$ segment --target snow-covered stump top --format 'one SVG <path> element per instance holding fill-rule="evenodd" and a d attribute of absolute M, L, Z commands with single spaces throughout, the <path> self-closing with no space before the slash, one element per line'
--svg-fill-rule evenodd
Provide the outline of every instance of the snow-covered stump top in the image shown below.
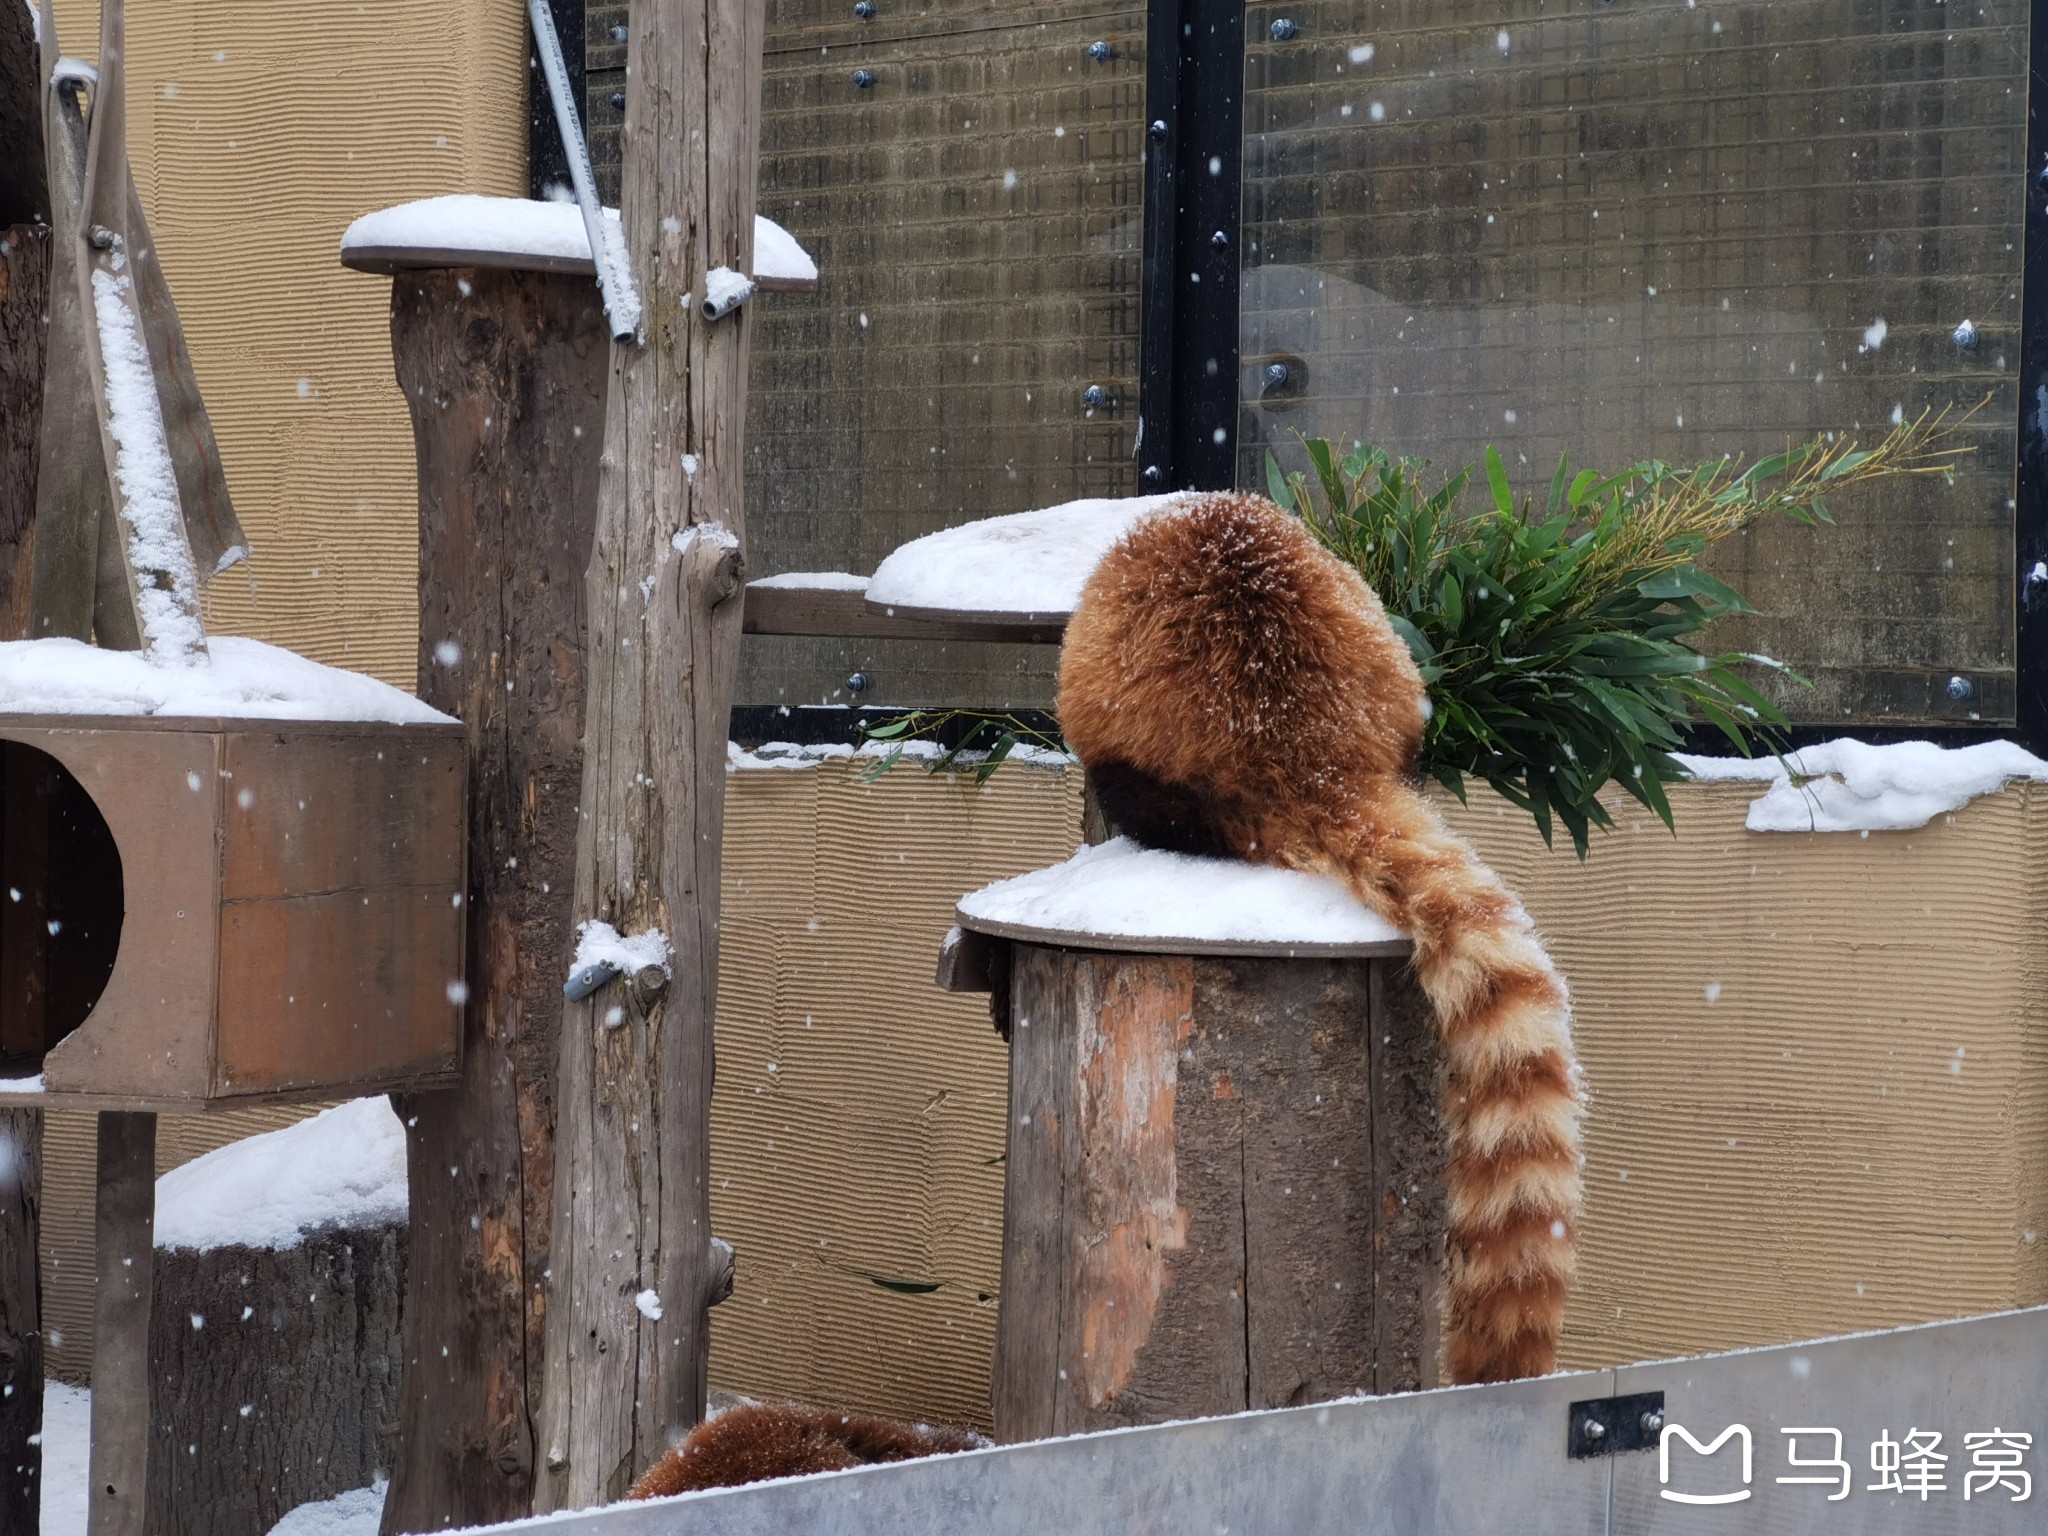
<path fill-rule="evenodd" d="M 588 235 L 577 204 L 465 194 L 453 194 L 414 201 L 366 214 L 351 224 L 341 240 L 342 264 L 372 272 L 455 264 L 554 271 L 594 271 Z M 752 282 L 767 287 L 809 287 L 819 279 L 817 264 L 790 233 L 770 219 L 756 215 Z M 608 237 L 621 226 L 618 209 L 603 209 Z"/>
<path fill-rule="evenodd" d="M 1125 837 L 1082 849 L 1064 863 L 992 884 L 961 899 L 956 910 L 960 928 L 1008 940 L 1123 952 L 1292 958 L 1404 957 L 1413 948 L 1408 937 L 1360 902 L 1340 881 L 1330 877 L 1229 859 L 1196 857 L 1143 848 Z"/>
<path fill-rule="evenodd" d="M 910 541 L 884 559 L 866 586 L 867 607 L 894 614 L 973 616 L 1012 622 L 1063 621 L 1075 608 L 1085 583 L 1108 550 L 1142 519 L 1180 501 L 1182 492 L 1117 499 L 1083 499 L 1048 508 L 979 520 Z"/>
<path fill-rule="evenodd" d="M 166 1173 L 157 1180 L 154 1244 L 157 1248 L 209 1250 L 229 1246 L 279 1250 L 295 1248 L 316 1232 L 401 1225 L 408 1214 L 408 1179 L 404 1130 L 386 1097 L 376 1096 L 353 1100 L 286 1127 L 230 1143 Z"/>

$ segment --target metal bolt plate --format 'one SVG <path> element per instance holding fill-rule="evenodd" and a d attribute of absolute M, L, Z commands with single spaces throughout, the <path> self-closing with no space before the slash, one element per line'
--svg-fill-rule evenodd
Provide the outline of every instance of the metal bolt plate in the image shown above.
<path fill-rule="evenodd" d="M 1573 1460 L 1656 1448 L 1664 1420 L 1664 1392 L 1658 1391 L 1611 1398 L 1576 1401 L 1569 1406 L 1567 1455 Z"/>

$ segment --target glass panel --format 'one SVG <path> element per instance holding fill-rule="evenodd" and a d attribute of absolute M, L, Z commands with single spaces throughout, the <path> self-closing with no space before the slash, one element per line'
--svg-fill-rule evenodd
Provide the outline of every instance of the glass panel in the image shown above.
<path fill-rule="evenodd" d="M 1145 6 L 1050 2 L 994 10 L 983 0 L 932 0 L 917 9 L 883 3 L 872 21 L 857 21 L 850 0 L 771 0 L 764 108 L 760 210 L 789 228 L 821 265 L 817 294 L 769 294 L 756 307 L 747 443 L 750 561 L 755 573 L 839 568 L 866 573 L 901 542 L 958 522 L 1091 496 L 1133 493 L 1141 242 Z M 1053 649 L 761 638 L 743 650 L 742 703 L 844 702 L 843 681 L 856 668 L 872 680 L 863 702 L 1049 703 L 1056 658 Z M 1092 410 L 1082 397 L 1093 383 L 1108 401 Z M 874 76 L 865 90 L 852 83 L 857 68 Z"/>
<path fill-rule="evenodd" d="M 1816 685 L 1782 692 L 1786 712 L 1801 720 L 2013 718 L 2013 521 L 2028 7 L 1919 0 L 1617 0 L 1311 0 L 1287 8 L 1297 36 L 1274 43 L 1264 18 L 1253 22 L 1247 68 L 1241 482 L 1261 487 L 1267 447 L 1288 455 L 1293 433 L 1366 440 L 1454 468 L 1497 443 L 1522 488 L 1541 492 L 1563 449 L 1587 468 L 1767 453 L 1826 431 L 1881 434 L 1897 413 L 1993 399 L 1970 429 L 1977 449 L 1951 489 L 1936 478 L 1880 485 L 1841 499 L 1834 529 L 1769 524 L 1723 546 L 1713 562 L 1761 611 L 1718 628 L 1716 643 L 1785 659 Z"/>

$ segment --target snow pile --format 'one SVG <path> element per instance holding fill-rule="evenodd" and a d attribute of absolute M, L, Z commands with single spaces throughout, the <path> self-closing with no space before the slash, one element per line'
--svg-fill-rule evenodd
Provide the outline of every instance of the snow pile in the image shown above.
<path fill-rule="evenodd" d="M 205 635 L 198 617 L 198 586 L 149 353 L 134 307 L 134 286 L 124 258 L 116 254 L 114 272 L 96 268 L 92 274 L 93 299 L 105 376 L 109 433 L 116 446 L 114 474 L 119 486 L 122 516 L 128 527 L 127 559 L 143 577 L 136 593 L 137 612 L 150 659 L 161 665 L 188 665 L 205 660 Z M 151 576 L 169 580 L 166 588 Z"/>
<path fill-rule="evenodd" d="M 842 572 L 789 572 L 755 579 L 748 583 L 749 588 L 765 588 L 779 590 L 818 590 L 865 591 L 870 583 L 868 577 Z"/>
<path fill-rule="evenodd" d="M 229 1246 L 292 1249 L 316 1231 L 386 1226 L 407 1220 L 408 1194 L 404 1130 L 384 1096 L 356 1099 L 285 1128 L 229 1144 L 163 1175 L 157 1182 L 155 1244 L 159 1248 L 212 1249 Z"/>
<path fill-rule="evenodd" d="M 579 924 L 577 948 L 570 969 L 571 979 L 595 966 L 604 966 L 628 977 L 647 967 L 658 966 L 667 974 L 672 950 L 664 931 L 651 929 L 623 938 L 610 923 L 592 920 Z"/>
<path fill-rule="evenodd" d="M 0 1092 L 15 1094 L 42 1094 L 45 1090 L 44 1074 L 38 1073 L 31 1076 L 16 1078 L 0 1078 Z"/>
<path fill-rule="evenodd" d="M 1335 878 L 1234 860 L 1202 858 L 1144 849 L 1125 837 L 1083 849 L 1063 864 L 992 884 L 961 899 L 957 911 L 970 926 L 1029 927 L 1122 940 L 1311 946 L 1358 946 L 1404 942 L 1404 935 L 1363 905 Z"/>
<path fill-rule="evenodd" d="M 153 666 L 146 653 L 112 651 L 69 639 L 0 642 L 0 713 L 241 718 L 384 722 L 407 724 L 451 722 L 449 718 L 402 691 L 364 675 L 320 664 L 285 650 L 246 638 L 214 637 L 204 643 L 212 665 L 190 668 Z"/>
<path fill-rule="evenodd" d="M 90 1431 L 90 1392 L 48 1379 L 43 1390 L 41 1536 L 86 1536 L 88 1519 L 88 1466 Z"/>
<path fill-rule="evenodd" d="M 1070 614 L 1090 573 L 1112 546 L 1142 518 L 1180 500 L 1181 492 L 1133 498 L 1079 500 L 1050 508 L 981 520 L 920 538 L 898 548 L 883 561 L 867 585 L 869 604 L 914 610 L 940 610 L 1049 618 Z"/>
<path fill-rule="evenodd" d="M 1759 832 L 1861 832 L 1916 829 L 2016 780 L 2048 780 L 2048 762 L 2007 741 L 1992 741 L 1950 750 L 1925 741 L 1872 745 L 1848 737 L 1789 752 L 1784 760 L 1678 756 L 1678 760 L 1696 779 L 1711 782 L 1765 782 L 1771 787 L 1750 806 L 1745 826 Z"/>
<path fill-rule="evenodd" d="M 757 214 L 754 235 L 754 257 L 755 277 L 791 281 L 815 282 L 820 274 L 816 263 L 787 230 L 773 221 Z"/>
<path fill-rule="evenodd" d="M 324 1501 L 302 1505 L 287 1514 L 271 1530 L 268 1536 L 378 1536 L 388 1484 L 379 1482 L 368 1488 L 353 1490 Z"/>
<path fill-rule="evenodd" d="M 765 769 L 778 770 L 810 768 L 824 761 L 851 758 L 856 750 L 850 743 L 807 745 L 789 742 L 767 742 L 750 752 L 735 742 L 728 741 L 727 772 Z"/>
<path fill-rule="evenodd" d="M 342 252 L 416 250 L 492 253 L 578 263 L 591 260 L 589 239 L 577 203 L 454 194 L 413 201 L 367 214 L 352 222 L 341 239 Z M 815 281 L 819 273 L 815 263 L 786 229 L 757 214 L 754 231 L 756 280 Z M 607 247 L 620 227 L 619 210 L 606 207 Z"/>

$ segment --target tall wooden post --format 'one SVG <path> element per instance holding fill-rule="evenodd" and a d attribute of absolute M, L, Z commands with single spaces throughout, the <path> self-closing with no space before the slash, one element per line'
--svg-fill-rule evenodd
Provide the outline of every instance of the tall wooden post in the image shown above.
<path fill-rule="evenodd" d="M 596 529 L 588 576 L 587 700 L 574 914 L 628 931 L 660 928 L 673 945 L 672 984 L 654 997 L 617 983 L 564 1010 L 557 1110 L 555 1228 L 544 1387 L 540 1508 L 576 1508 L 614 1499 L 704 1411 L 707 1311 L 720 1277 L 709 1225 L 708 1164 L 725 744 L 736 679 L 743 587 L 741 476 L 749 320 L 745 306 L 710 321 L 700 305 L 712 270 L 751 271 L 764 22 L 760 0 L 635 0 L 630 12 L 629 89 L 623 144 L 623 237 L 641 291 L 641 340 L 613 346 Z"/>
<path fill-rule="evenodd" d="M 562 1019 L 561 956 L 570 938 L 584 693 L 582 575 L 589 561 L 606 382 L 605 338 L 596 287 L 578 276 L 465 269 L 400 274 L 393 283 L 392 342 L 398 380 L 412 410 L 421 498 L 419 695 L 465 721 L 469 744 L 469 944 L 462 1083 L 398 1103 L 408 1127 L 411 1214 L 399 1452 L 383 1514 L 384 1532 L 422 1532 L 507 1520 L 531 1513 L 552 1206 L 556 1045 Z"/>
<path fill-rule="evenodd" d="M 95 1324 L 88 1493 L 88 1536 L 144 1536 L 151 1414 L 149 1343 L 153 1288 L 156 1115 L 149 1113 L 102 1112 L 98 1117 Z"/>

